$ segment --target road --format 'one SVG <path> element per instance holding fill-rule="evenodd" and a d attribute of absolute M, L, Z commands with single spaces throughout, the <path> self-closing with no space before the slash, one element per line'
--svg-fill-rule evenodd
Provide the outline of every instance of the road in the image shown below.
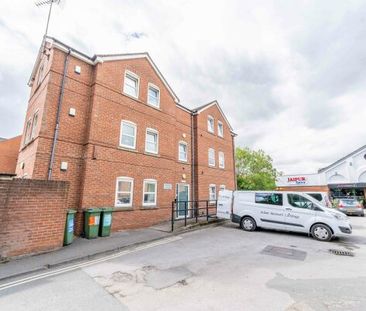
<path fill-rule="evenodd" d="M 69 267 L 64 271 L 53 271 L 54 275 L 37 275 L 34 280 L 27 280 L 22 284 L 15 283 L 0 291 L 0 310 L 56 310 L 129 310 L 133 311 L 168 310 L 257 310 L 317 311 L 328 310 L 366 310 L 366 218 L 353 217 L 351 221 L 355 230 L 352 236 L 330 242 L 318 242 L 304 235 L 269 231 L 245 232 L 231 224 L 199 230 L 142 247 L 128 250 L 111 258 L 104 258 L 98 262 L 84 263 L 84 266 Z M 354 257 L 336 255 L 329 252 L 329 248 L 353 252 Z"/>

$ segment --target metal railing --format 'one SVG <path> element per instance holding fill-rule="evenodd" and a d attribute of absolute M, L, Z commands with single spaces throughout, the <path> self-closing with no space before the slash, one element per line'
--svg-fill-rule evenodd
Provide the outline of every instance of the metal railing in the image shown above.
<path fill-rule="evenodd" d="M 184 226 L 187 226 L 187 221 L 191 219 L 195 219 L 195 223 L 198 223 L 199 218 L 206 218 L 206 221 L 209 221 L 210 218 L 216 218 L 217 200 L 203 200 L 185 201 L 181 201 L 173 200 L 171 208 L 171 231 L 174 231 L 174 223 L 180 221 L 184 221 Z"/>

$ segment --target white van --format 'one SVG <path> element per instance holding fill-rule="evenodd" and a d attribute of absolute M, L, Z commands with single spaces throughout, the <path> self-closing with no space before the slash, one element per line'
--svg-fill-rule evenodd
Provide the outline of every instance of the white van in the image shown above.
<path fill-rule="evenodd" d="M 235 223 L 239 223 L 241 228 L 246 231 L 253 231 L 258 227 L 281 230 L 307 233 L 312 235 L 316 239 L 322 241 L 328 241 L 337 236 L 346 236 L 352 233 L 352 229 L 347 216 L 340 212 L 323 206 L 316 200 L 310 196 L 304 193 L 280 191 L 233 191 L 224 190 L 219 192 L 219 196 L 217 204 L 217 218 L 231 219 Z"/>

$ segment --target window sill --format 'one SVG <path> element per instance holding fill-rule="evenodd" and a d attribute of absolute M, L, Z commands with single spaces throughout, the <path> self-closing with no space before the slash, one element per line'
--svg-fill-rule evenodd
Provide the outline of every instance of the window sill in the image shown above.
<path fill-rule="evenodd" d="M 140 210 L 148 210 L 155 209 L 159 208 L 155 205 L 151 205 L 153 206 L 144 206 L 140 207 Z"/>
<path fill-rule="evenodd" d="M 123 90 L 122 93 L 122 94 L 129 98 L 130 98 L 137 101 L 142 102 L 140 101 L 138 96 L 136 97 L 127 93 L 126 94 Z"/>
<path fill-rule="evenodd" d="M 134 210 L 133 207 L 130 206 L 128 207 L 115 206 L 113 209 L 113 212 L 121 212 L 128 211 L 132 211 Z"/>
<path fill-rule="evenodd" d="M 145 150 L 144 155 L 156 157 L 160 157 L 161 156 L 157 153 L 158 154 L 152 153 L 146 151 Z"/>
<path fill-rule="evenodd" d="M 160 107 L 160 103 L 158 107 L 153 105 L 154 104 L 151 104 L 147 102 L 147 105 L 150 107 L 156 109 L 154 110 L 162 111 Z"/>
<path fill-rule="evenodd" d="M 118 149 L 125 151 L 134 152 L 134 153 L 138 153 L 139 152 L 135 149 L 130 148 L 121 146 L 118 146 Z"/>
<path fill-rule="evenodd" d="M 189 164 L 189 162 L 184 160 L 179 160 L 178 158 L 178 162 L 184 164 Z"/>

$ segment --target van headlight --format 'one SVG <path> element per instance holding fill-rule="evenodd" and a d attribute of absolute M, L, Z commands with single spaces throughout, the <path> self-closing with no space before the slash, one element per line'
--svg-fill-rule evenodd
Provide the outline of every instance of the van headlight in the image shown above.
<path fill-rule="evenodd" d="M 341 214 L 335 213 L 331 213 L 336 219 L 341 220 L 346 220 L 347 218 L 347 216 Z"/>

